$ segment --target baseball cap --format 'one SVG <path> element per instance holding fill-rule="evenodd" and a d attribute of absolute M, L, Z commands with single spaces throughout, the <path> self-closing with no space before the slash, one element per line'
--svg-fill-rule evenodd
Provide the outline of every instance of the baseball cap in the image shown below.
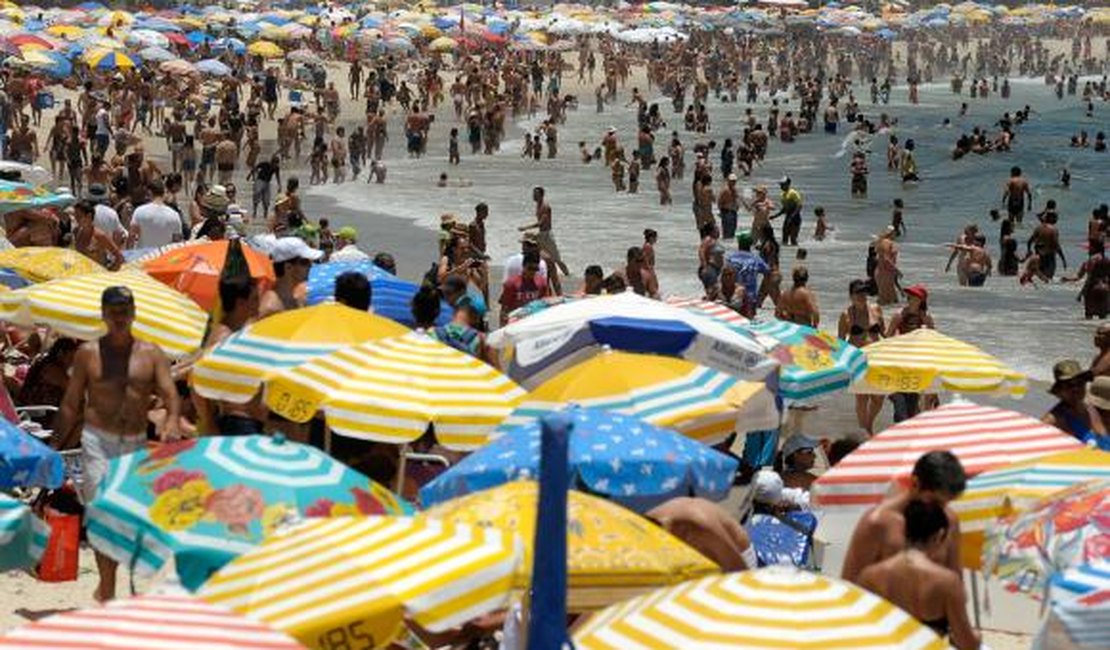
<path fill-rule="evenodd" d="M 751 232 L 747 230 L 737 232 L 736 237 L 737 245 L 746 246 L 750 246 L 753 241 Z"/>
<path fill-rule="evenodd" d="M 915 297 L 919 299 L 923 302 L 927 301 L 928 297 L 928 291 L 924 284 L 915 284 L 905 289 L 904 291 L 906 295 Z"/>
<path fill-rule="evenodd" d="M 281 237 L 275 242 L 271 250 L 271 257 L 274 263 L 278 263 L 285 262 L 296 259 L 306 259 L 311 261 L 315 261 L 319 259 L 324 255 L 323 251 L 311 247 L 301 239 L 297 237 Z"/>
<path fill-rule="evenodd" d="M 102 293 L 101 302 L 102 307 L 125 306 L 134 306 L 134 298 L 133 294 L 129 288 L 125 286 L 111 286 L 104 289 Z"/>

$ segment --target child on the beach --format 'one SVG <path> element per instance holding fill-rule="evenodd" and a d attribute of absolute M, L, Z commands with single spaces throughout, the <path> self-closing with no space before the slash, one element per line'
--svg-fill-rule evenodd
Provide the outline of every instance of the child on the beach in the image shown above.
<path fill-rule="evenodd" d="M 907 232 L 903 215 L 904 201 L 900 198 L 893 199 L 893 206 L 891 227 L 894 229 L 894 238 L 902 238 Z"/>
<path fill-rule="evenodd" d="M 825 240 L 829 231 L 832 230 L 827 221 L 826 212 L 823 206 L 819 206 L 814 209 L 814 213 L 816 218 L 816 222 L 814 234 L 814 239 L 817 241 L 821 241 Z"/>
<path fill-rule="evenodd" d="M 638 193 L 639 179 L 641 168 L 638 152 L 633 152 L 632 159 L 628 167 L 628 193 L 633 194 Z"/>
<path fill-rule="evenodd" d="M 449 164 L 457 165 L 460 164 L 459 143 L 459 132 L 457 128 L 452 128 L 450 132 L 449 143 Z"/>

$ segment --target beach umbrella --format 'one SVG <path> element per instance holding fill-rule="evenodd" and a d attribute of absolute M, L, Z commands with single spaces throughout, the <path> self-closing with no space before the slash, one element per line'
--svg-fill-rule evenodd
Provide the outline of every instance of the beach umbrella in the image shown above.
<path fill-rule="evenodd" d="M 323 65 L 324 63 L 323 59 L 316 53 L 311 50 L 302 48 L 290 52 L 285 55 L 287 59 L 296 63 L 319 65 Z"/>
<path fill-rule="evenodd" d="M 103 27 L 118 27 L 130 25 L 135 22 L 135 18 L 130 12 L 119 10 L 112 11 L 101 16 L 97 22 L 97 24 Z"/>
<path fill-rule="evenodd" d="M 674 497 L 692 495 L 718 501 L 726 497 L 738 465 L 738 461 L 673 431 L 654 426 L 634 417 L 596 409 L 573 407 L 562 411 L 572 424 L 569 464 L 572 485 L 590 493 L 602 495 L 639 512 L 644 512 Z M 421 489 L 421 502 L 430 505 L 472 492 L 500 485 L 520 476 L 539 476 L 541 421 L 536 419 L 509 432 L 478 450 Z"/>
<path fill-rule="evenodd" d="M 801 401 L 846 388 L 867 371 L 867 359 L 860 349 L 828 333 L 811 327 L 778 320 L 751 322 L 742 327 L 760 337 L 765 337 L 770 356 L 780 363 L 779 394 L 786 400 Z"/>
<path fill-rule="evenodd" d="M 1110 590 L 1110 559 L 1097 559 L 1090 563 L 1067 569 L 1054 575 L 1050 581 L 1050 596 L 1053 602 L 1060 602 L 1070 600 L 1079 596 L 1101 591 Z"/>
<path fill-rule="evenodd" d="M 0 268 L 11 269 L 31 282 L 36 283 L 104 271 L 104 268 L 93 260 L 74 250 L 54 247 L 39 247 L 29 246 L 0 251 Z"/>
<path fill-rule="evenodd" d="M 170 18 L 159 16 L 147 16 L 138 21 L 136 26 L 140 28 L 162 32 L 177 32 L 181 31 L 181 27 L 175 23 Z"/>
<path fill-rule="evenodd" d="M 898 392 L 919 393 L 941 391 L 1002 394 L 1020 397 L 1026 392 L 1026 379 L 1024 375 L 1010 368 L 998 359 L 973 346 L 933 330 L 922 328 L 909 333 L 881 340 L 865 347 L 863 351 L 868 361 L 868 372 L 852 386 L 856 392 L 884 394 Z"/>
<path fill-rule="evenodd" d="M 343 436 L 389 443 L 408 444 L 422 437 L 431 425 L 440 444 L 455 450 L 472 450 L 486 443 L 491 432 L 519 403 L 525 392 L 497 370 L 478 359 L 429 337 L 424 332 L 411 332 L 401 336 L 382 338 L 342 348 L 271 376 L 266 383 L 265 402 L 271 410 L 295 422 L 307 422 L 321 408 L 331 429 Z"/>
<path fill-rule="evenodd" d="M 572 490 L 568 492 L 567 519 L 567 537 L 568 605 L 572 611 L 580 612 L 594 610 L 659 587 L 719 572 L 718 566 L 663 529 L 631 511 L 609 501 Z M 524 556 L 514 576 L 514 590 L 526 592 L 530 586 L 537 514 L 538 484 L 533 481 L 516 481 L 441 503 L 425 511 L 422 516 L 517 532 L 524 544 Z"/>
<path fill-rule="evenodd" d="M 435 633 L 463 625 L 474 618 L 507 606 L 521 551 L 514 532 L 423 518 L 370 516 L 310 520 L 269 540 L 225 566 L 204 585 L 199 595 L 207 601 L 228 608 L 283 631 L 313 647 L 320 647 L 318 639 L 374 639 L 359 647 L 382 647 L 402 632 L 405 618 Z"/>
<path fill-rule="evenodd" d="M 286 440 L 283 436 L 252 435 L 231 437 L 215 436 L 158 445 L 113 459 L 93 501 L 87 505 L 86 519 L 89 542 L 100 552 L 144 574 L 156 573 L 171 557 L 183 585 L 193 591 L 223 565 L 252 548 L 283 525 L 301 518 L 338 515 L 406 514 L 412 509 L 392 493 L 313 447 Z"/>
<path fill-rule="evenodd" d="M 333 299 L 336 278 L 343 273 L 354 272 L 364 275 L 369 279 L 371 286 L 372 312 L 411 327 L 416 326 L 411 307 L 412 300 L 419 289 L 419 285 L 399 278 L 382 269 L 368 260 L 355 262 L 331 262 L 313 265 L 307 283 L 307 304 L 312 305 L 323 303 Z M 445 325 L 450 322 L 453 313 L 447 302 L 441 302 L 440 315 L 436 322 L 437 325 Z"/>
<path fill-rule="evenodd" d="M 163 47 L 153 46 L 144 48 L 137 53 L 139 57 L 145 61 L 162 62 L 170 61 L 179 57 Z"/>
<path fill-rule="evenodd" d="M 162 72 L 177 75 L 189 75 L 196 74 L 197 71 L 193 64 L 182 59 L 175 58 L 171 60 L 162 62 L 158 67 Z"/>
<path fill-rule="evenodd" d="M 275 281 L 273 266 L 268 255 L 259 252 L 251 247 L 227 241 L 215 241 L 176 248 L 141 264 L 142 269 L 150 276 L 190 297 L 209 313 L 213 312 L 219 302 L 219 281 L 225 267 L 232 246 L 238 247 L 246 263 L 246 271 L 256 285 L 260 295 L 268 289 Z"/>
<path fill-rule="evenodd" d="M 11 269 L 0 268 L 0 285 L 4 290 L 19 289 L 30 285 L 32 283 Z"/>
<path fill-rule="evenodd" d="M 269 59 L 282 57 L 285 54 L 281 47 L 270 41 L 260 40 L 252 43 L 248 46 L 247 51 L 253 55 Z"/>
<path fill-rule="evenodd" d="M 146 29 L 137 29 L 129 32 L 125 40 L 130 44 L 141 47 L 159 47 L 163 48 L 168 47 L 170 43 L 165 34 L 157 31 Z"/>
<path fill-rule="evenodd" d="M 983 569 L 986 574 L 996 574 L 1008 591 L 1043 597 L 1052 577 L 1068 569 L 1091 563 L 1110 560 L 1110 480 L 1104 479 L 1080 483 L 1055 493 L 1037 502 L 1026 511 L 1004 518 L 988 532 L 983 551 Z"/>
<path fill-rule="evenodd" d="M 50 35 L 68 40 L 75 40 L 80 38 L 85 35 L 85 29 L 76 25 L 66 24 L 55 24 L 46 28 L 45 32 Z"/>
<path fill-rule="evenodd" d="M 1081 448 L 1074 451 L 1046 455 L 985 472 L 970 480 L 963 495 L 951 504 L 959 517 L 961 532 L 961 557 L 966 568 L 977 568 L 981 559 L 983 541 L 986 530 L 1000 518 L 1020 512 L 1053 493 L 1084 481 L 1110 478 L 1110 453 L 1091 448 Z"/>
<path fill-rule="evenodd" d="M 243 54 L 247 52 L 247 46 L 242 40 L 232 37 L 223 37 L 211 41 L 210 46 L 214 51 L 229 51 L 238 54 Z"/>
<path fill-rule="evenodd" d="M 163 256 L 171 251 L 182 248 L 195 246 L 202 243 L 206 243 L 210 241 L 206 236 L 196 239 L 173 242 L 161 246 L 144 248 L 138 248 L 122 251 L 126 262 L 121 269 L 143 271 L 143 264 Z"/>
<path fill-rule="evenodd" d="M 687 309 L 693 312 L 719 320 L 732 325 L 746 325 L 750 320 L 723 304 L 695 298 L 671 297 L 666 300 L 667 304 Z"/>
<path fill-rule="evenodd" d="M 915 462 L 924 453 L 937 450 L 951 451 L 961 462 L 968 476 L 977 476 L 985 471 L 1052 453 L 1079 450 L 1083 445 L 1073 437 L 1036 419 L 1016 412 L 959 401 L 927 411 L 887 429 L 868 440 L 814 482 L 812 490 L 817 504 L 828 510 L 846 507 L 868 507 L 879 503 L 895 483 L 906 480 L 911 474 Z"/>
<path fill-rule="evenodd" d="M 1110 586 L 1073 598 L 1054 601 L 1051 606 L 1050 613 L 1042 630 L 1034 640 L 1031 650 L 1101 650 L 1110 646 Z"/>
<path fill-rule="evenodd" d="M 711 318 L 692 313 L 687 310 L 627 292 L 622 294 L 601 296 L 556 306 L 495 331 L 488 337 L 488 343 L 495 348 L 511 353 L 510 376 L 532 385 L 585 357 L 594 355 L 604 346 L 631 352 L 650 353 L 684 358 L 747 379 L 763 380 L 777 369 L 777 364 L 766 356 L 764 348 L 753 338 Z"/>
<path fill-rule="evenodd" d="M 606 350 L 600 354 L 563 371 L 532 390 L 498 430 L 500 434 L 570 404 L 612 411 L 636 417 L 652 425 L 678 431 L 705 444 L 718 444 L 734 432 L 769 430 L 778 427 L 779 414 L 774 397 L 763 383 L 742 381 L 724 373 L 680 359 Z"/>
<path fill-rule="evenodd" d="M 64 463 L 59 453 L 5 419 L 0 418 L 0 489 L 9 490 L 18 487 L 32 487 L 59 488 L 64 481 Z"/>
<path fill-rule="evenodd" d="M 6 57 L 22 57 L 23 53 L 21 49 L 16 44 L 11 42 L 8 38 L 0 36 L 0 55 L 4 55 Z"/>
<path fill-rule="evenodd" d="M 55 45 L 37 34 L 25 33 L 12 35 L 8 37 L 8 41 L 14 44 L 22 50 L 31 49 L 42 49 L 51 50 L 55 49 Z"/>
<path fill-rule="evenodd" d="M 266 378 L 283 370 L 297 366 L 315 357 L 325 355 L 352 344 L 405 333 L 407 328 L 388 319 L 333 303 L 278 313 L 255 322 L 228 337 L 206 353 L 194 366 L 192 374 L 192 387 L 203 397 L 242 404 L 252 400 Z"/>
<path fill-rule="evenodd" d="M 124 285 L 132 291 L 136 305 L 136 316 L 132 329 L 136 338 L 155 344 L 172 358 L 180 358 L 197 350 L 201 345 L 208 320 L 207 316 L 192 300 L 144 274 L 131 271 L 92 273 L 50 281 L 0 295 L 0 318 L 22 326 L 43 325 L 51 327 L 62 335 L 84 340 L 93 340 L 105 334 L 101 308 L 101 294 L 105 288 Z"/>
<path fill-rule="evenodd" d="M 219 60 L 213 59 L 205 59 L 196 63 L 194 67 L 197 71 L 203 74 L 220 77 L 231 75 L 231 68 Z"/>
<path fill-rule="evenodd" d="M 73 68 L 69 60 L 62 54 L 57 51 L 28 49 L 24 50 L 22 60 L 15 63 L 24 65 L 38 71 L 59 79 L 71 75 Z"/>
<path fill-rule="evenodd" d="M 428 48 L 434 51 L 445 52 L 453 51 L 457 48 L 458 44 L 455 40 L 449 37 L 442 36 L 430 41 Z"/>
<path fill-rule="evenodd" d="M 225 609 L 185 595 L 168 594 L 164 595 L 150 595 L 114 600 L 100 607 L 67 611 L 35 621 L 5 633 L 0 638 L 0 648 L 80 648 L 84 650 L 145 650 L 188 648 L 194 650 L 304 650 L 304 646 L 285 635 Z"/>
<path fill-rule="evenodd" d="M 110 49 L 93 49 L 85 53 L 83 59 L 91 68 L 101 70 L 113 70 L 130 69 L 136 67 L 135 61 L 127 55 L 122 52 Z"/>
<path fill-rule="evenodd" d="M 707 650 L 721 648 L 744 648 L 749 650 L 838 647 L 883 650 L 943 650 L 949 646 L 936 633 L 893 604 L 849 582 L 789 567 L 778 566 L 693 580 L 614 605 L 592 617 L 574 634 L 575 647 L 585 650 L 620 648 L 639 648 L 655 650 Z"/>
<path fill-rule="evenodd" d="M 0 492 L 0 571 L 27 568 L 35 565 L 41 559 L 49 537 L 49 528 L 42 520 L 35 516 L 28 505 Z"/>
<path fill-rule="evenodd" d="M 75 203 L 75 198 L 71 194 L 54 191 L 45 186 L 13 181 L 0 180 L 0 215 L 24 209 L 53 207 L 63 207 Z"/>

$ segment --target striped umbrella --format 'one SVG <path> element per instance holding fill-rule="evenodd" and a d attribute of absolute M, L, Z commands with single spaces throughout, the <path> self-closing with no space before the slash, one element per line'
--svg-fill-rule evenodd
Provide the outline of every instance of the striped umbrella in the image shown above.
<path fill-rule="evenodd" d="M 136 67 L 135 61 L 128 55 L 118 50 L 106 48 L 101 48 L 88 51 L 84 54 L 83 59 L 90 68 L 101 70 L 114 70 L 131 69 Z"/>
<path fill-rule="evenodd" d="M 919 329 L 910 333 L 882 340 L 867 346 L 862 350 L 867 357 L 868 373 L 854 384 L 854 391 L 862 393 L 927 392 L 946 391 L 965 393 L 980 393 L 1003 394 L 1019 397 L 1026 393 L 1026 377 L 1010 368 L 998 359 L 973 346 L 930 329 Z"/>
<path fill-rule="evenodd" d="M 246 403 L 254 397 L 264 380 L 271 375 L 352 344 L 405 333 L 407 329 L 391 320 L 333 303 L 283 312 L 258 321 L 229 337 L 207 352 L 193 367 L 192 386 L 202 397 L 237 403 Z"/>
<path fill-rule="evenodd" d="M 779 416 L 774 397 L 762 383 L 741 381 L 727 374 L 681 359 L 613 351 L 604 352 L 563 371 L 534 389 L 498 430 L 502 434 L 517 426 L 525 424 L 547 413 L 562 409 L 569 403 L 636 416 L 653 425 L 672 429 L 707 444 L 716 444 L 735 432 L 755 431 L 778 428 Z"/>
<path fill-rule="evenodd" d="M 671 297 L 665 301 L 669 304 L 720 320 L 733 325 L 744 325 L 750 322 L 747 318 L 730 308 L 722 304 L 701 299 L 695 298 Z"/>
<path fill-rule="evenodd" d="M 286 632 L 313 648 L 381 647 L 397 636 L 406 618 L 433 632 L 441 632 L 507 605 L 521 553 L 513 531 L 486 529 L 427 518 L 386 517 L 338 518 L 311 520 L 282 535 L 276 536 L 224 567 L 205 584 L 199 595 L 209 602 L 228 608 Z"/>
<path fill-rule="evenodd" d="M 29 506 L 0 492 L 0 571 L 25 568 L 35 565 L 43 555 L 49 535 L 49 529 L 43 521 L 34 515 Z"/>
<path fill-rule="evenodd" d="M 41 282 L 91 273 L 105 270 L 101 265 L 75 250 L 55 247 L 41 247 L 29 246 L 0 251 L 0 268 L 12 269 L 31 282 Z"/>
<path fill-rule="evenodd" d="M 878 503 L 894 484 L 909 477 L 917 459 L 927 451 L 949 450 L 959 458 L 968 476 L 975 476 L 990 469 L 1052 453 L 1078 450 L 1082 445 L 1075 438 L 1034 418 L 1014 412 L 960 401 L 926 412 L 887 429 L 864 443 L 816 481 L 814 487 L 816 502 L 826 508 L 868 506 Z"/>
<path fill-rule="evenodd" d="M 1041 499 L 1080 482 L 1102 478 L 1110 480 L 1110 453 L 1091 448 L 1081 448 L 1076 450 L 1042 456 L 983 473 L 969 481 L 966 492 L 951 505 L 959 516 L 961 529 L 961 556 L 967 568 L 978 568 L 985 531 L 998 519 L 1026 509 Z"/>
<path fill-rule="evenodd" d="M 94 273 L 54 280 L 3 294 L 0 298 L 0 319 L 24 326 L 39 324 L 51 327 L 63 335 L 83 340 L 93 340 L 105 334 L 100 302 L 103 289 L 114 286 L 125 286 L 133 292 L 137 309 L 132 331 L 137 338 L 158 345 L 169 357 L 180 358 L 200 348 L 207 323 L 207 315 L 190 299 L 144 274 L 132 271 Z"/>
<path fill-rule="evenodd" d="M 659 587 L 719 572 L 718 566 L 655 524 L 612 502 L 572 490 L 568 493 L 567 512 L 567 537 L 568 607 L 577 612 L 595 610 Z M 532 481 L 517 481 L 441 503 L 425 511 L 427 517 L 516 532 L 524 542 L 524 557 L 514 577 L 514 589 L 525 593 L 530 586 L 537 514 L 538 483 Z"/>
<path fill-rule="evenodd" d="M 1082 595 L 1100 591 L 1110 591 L 1110 558 L 1106 558 L 1068 569 L 1053 576 L 1050 582 L 1050 592 L 1053 601 L 1062 601 L 1071 599 Z"/>
<path fill-rule="evenodd" d="M 419 439 L 432 424 L 437 438 L 444 446 L 459 450 L 470 450 L 485 444 L 491 430 L 510 414 L 525 393 L 515 383 L 487 364 L 418 332 L 412 332 L 402 336 L 381 339 L 341 349 L 331 354 L 319 357 L 274 376 L 266 382 L 265 403 L 276 413 L 296 422 L 305 422 L 323 407 L 329 427 L 344 436 L 390 443 L 408 443 Z"/>
<path fill-rule="evenodd" d="M 1032 650 L 1104 650 L 1110 646 L 1110 586 L 1068 599 L 1053 602 L 1050 614 L 1043 628 L 1034 641 Z"/>
<path fill-rule="evenodd" d="M 102 607 L 69 611 L 36 621 L 0 636 L 0 647 L 24 649 L 34 648 L 101 650 L 304 650 L 304 646 L 285 635 L 227 610 L 184 595 L 146 595 L 140 597 L 115 600 Z"/>
<path fill-rule="evenodd" d="M 706 650 L 724 648 L 744 648 L 748 650 L 777 649 L 867 648 L 871 650 L 942 650 L 948 647 L 945 641 L 906 612 L 887 601 L 848 582 L 787 567 L 774 567 L 710 577 L 664 589 L 608 608 L 590 619 L 574 636 L 576 646 L 583 650 Z"/>
<path fill-rule="evenodd" d="M 28 183 L 0 180 L 0 214 L 29 209 L 66 206 L 75 202 L 75 198 L 68 193 L 56 192 L 43 185 L 36 185 Z"/>
<path fill-rule="evenodd" d="M 314 448 L 275 437 L 254 435 L 234 437 L 215 436 L 161 445 L 114 459 L 85 515 L 90 543 L 100 552 L 147 575 L 157 571 L 172 557 L 183 586 L 195 590 L 215 571 L 285 525 L 301 518 L 346 514 L 405 514 L 412 509 L 389 491 Z"/>
<path fill-rule="evenodd" d="M 795 401 L 803 400 L 847 388 L 854 381 L 864 375 L 868 367 L 868 361 L 860 349 L 821 330 L 780 320 L 771 320 L 750 323 L 742 327 L 757 335 L 769 339 L 770 356 L 780 362 L 779 393 L 785 399 Z"/>

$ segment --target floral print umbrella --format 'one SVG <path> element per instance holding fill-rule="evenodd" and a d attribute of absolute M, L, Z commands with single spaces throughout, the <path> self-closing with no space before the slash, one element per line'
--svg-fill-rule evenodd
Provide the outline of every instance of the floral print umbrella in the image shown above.
<path fill-rule="evenodd" d="M 157 571 L 172 557 L 178 574 L 185 588 L 195 589 L 224 564 L 256 546 L 265 536 L 304 517 L 408 514 L 412 508 L 392 493 L 314 448 L 285 440 L 282 436 L 211 437 L 164 444 L 115 459 L 87 513 L 89 540 L 96 549 L 123 564 L 144 573 Z"/>
<path fill-rule="evenodd" d="M 988 534 L 983 557 L 985 573 L 997 573 L 1009 591 L 1028 593 L 1042 598 L 1051 577 L 1067 569 L 1110 559 L 1110 480 L 1097 480 L 1081 483 L 1045 498 L 1025 512 L 1004 519 Z"/>

